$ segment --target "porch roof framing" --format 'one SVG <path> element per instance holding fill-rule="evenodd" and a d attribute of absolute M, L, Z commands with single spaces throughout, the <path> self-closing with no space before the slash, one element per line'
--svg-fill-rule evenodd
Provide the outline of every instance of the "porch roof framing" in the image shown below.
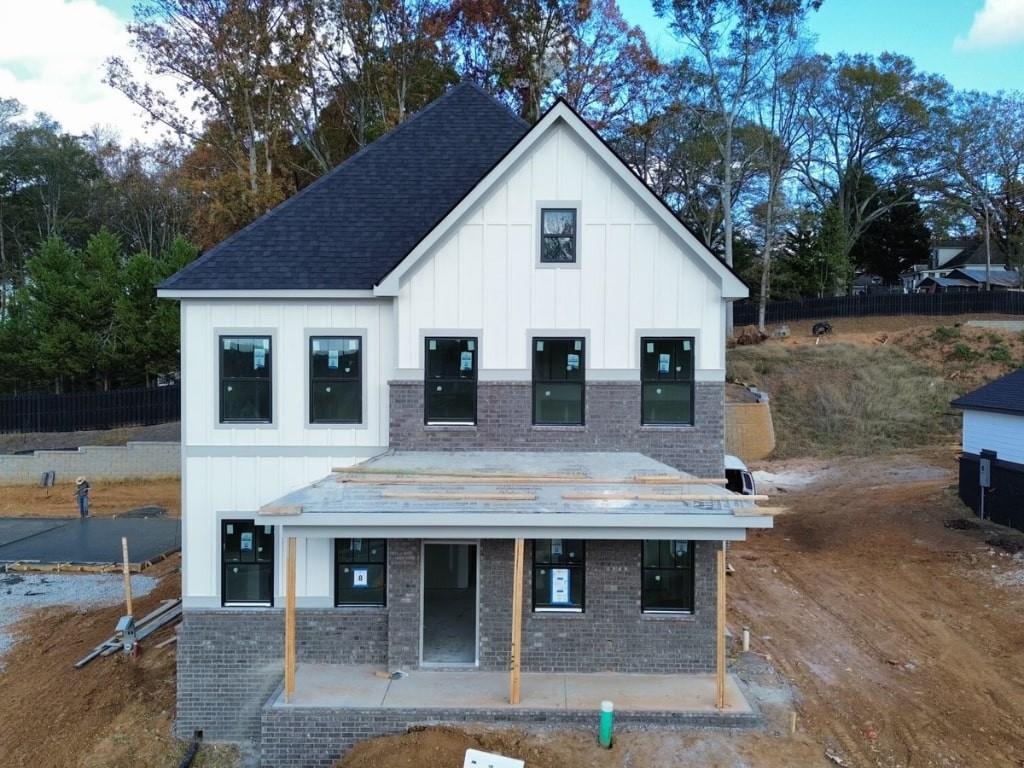
<path fill-rule="evenodd" d="M 336 536 L 341 527 L 348 536 L 428 538 L 589 538 L 593 539 L 684 538 L 699 540 L 742 540 L 747 528 L 770 528 L 777 509 L 755 505 L 768 497 L 735 494 L 722 487 L 723 480 L 697 478 L 638 453 L 600 452 L 527 452 L 505 451 L 443 452 L 398 451 L 386 453 L 353 467 L 339 469 L 321 480 L 261 507 L 255 522 L 282 526 L 289 536 L 312 538 Z"/>

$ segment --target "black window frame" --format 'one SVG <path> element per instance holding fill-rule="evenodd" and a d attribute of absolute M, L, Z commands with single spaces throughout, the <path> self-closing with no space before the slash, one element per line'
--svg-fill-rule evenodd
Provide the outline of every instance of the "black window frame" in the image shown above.
<path fill-rule="evenodd" d="M 546 265 L 573 265 L 578 264 L 579 258 L 578 248 L 579 242 L 579 209 L 575 207 L 563 206 L 554 206 L 550 207 L 542 207 L 540 211 L 540 246 L 539 263 Z M 545 216 L 549 213 L 572 213 L 572 235 L 554 233 L 550 234 L 545 232 Z M 545 244 L 549 239 L 560 240 L 569 237 L 572 241 L 572 259 L 568 261 L 545 258 Z"/>
<path fill-rule="evenodd" d="M 219 410 L 218 415 L 219 424 L 273 424 L 274 411 L 273 336 L 269 334 L 222 333 L 218 335 Z M 258 418 L 250 419 L 225 417 L 225 386 L 230 381 L 266 381 L 268 387 L 267 406 L 268 412 L 266 418 Z M 224 341 L 237 339 L 266 340 L 267 346 L 265 365 L 267 372 L 266 377 L 225 376 L 225 354 Z"/>
<path fill-rule="evenodd" d="M 221 607 L 274 607 L 276 579 L 276 534 L 274 526 L 257 525 L 253 519 L 223 519 L 220 526 L 221 546 Z M 228 599 L 228 568 L 238 565 L 257 566 L 257 571 L 263 570 L 269 579 L 267 599 Z M 247 526 L 252 528 L 253 542 L 253 561 L 227 560 L 227 535 L 236 535 L 227 531 L 229 525 L 242 527 Z M 257 541 L 263 541 L 270 536 L 269 555 L 259 558 L 260 548 L 256 546 Z M 265 532 L 270 527 L 270 533 Z M 239 531 L 240 537 L 243 531 Z"/>
<path fill-rule="evenodd" d="M 641 426 L 695 426 L 695 407 L 696 391 L 695 380 L 696 358 L 696 338 L 692 336 L 654 337 L 641 337 L 640 344 L 641 412 L 640 416 Z M 649 385 L 654 385 L 659 383 L 682 384 L 690 384 L 689 410 L 688 421 L 648 421 L 645 416 L 646 412 L 647 397 L 646 393 Z M 648 377 L 644 363 L 644 359 L 647 354 L 646 348 L 648 343 L 673 342 L 685 343 L 689 341 L 691 346 L 689 371 L 682 372 L 685 377 L 681 379 L 677 371 L 670 371 L 671 378 Z"/>
<path fill-rule="evenodd" d="M 645 614 L 694 615 L 695 611 L 695 542 L 691 540 L 640 540 L 641 550 L 640 554 L 641 562 L 641 612 Z M 686 597 L 688 601 L 688 607 L 672 608 L 653 608 L 649 607 L 648 591 L 645 587 L 647 572 L 662 572 L 689 571 L 689 589 Z M 649 544 L 660 545 L 665 542 L 672 544 L 676 541 L 687 541 L 688 562 L 685 566 L 667 565 L 662 565 L 659 551 L 659 566 L 648 566 L 646 549 Z"/>
<path fill-rule="evenodd" d="M 309 387 L 308 391 L 309 401 L 308 412 L 309 424 L 346 425 L 362 425 L 364 415 L 364 398 L 363 359 L 364 345 L 363 338 L 358 335 L 329 335 L 319 334 L 310 336 L 307 350 L 309 371 Z M 359 395 L 358 417 L 354 420 L 340 419 L 316 418 L 314 413 L 315 403 L 315 390 L 317 383 L 330 382 L 342 382 L 349 383 L 355 381 Z M 317 341 L 355 341 L 357 345 L 357 371 L 355 377 L 338 376 L 334 377 L 317 377 L 315 373 L 313 345 Z"/>
<path fill-rule="evenodd" d="M 480 345 L 479 337 L 473 336 L 426 336 L 424 340 L 424 412 L 423 417 L 425 425 L 443 426 L 447 425 L 458 426 L 473 426 L 477 425 L 478 407 Z M 462 382 L 471 380 L 473 384 L 472 405 L 472 420 L 435 419 L 430 419 L 430 390 L 431 384 Z M 430 341 L 441 342 L 472 342 L 473 350 L 461 350 L 472 352 L 473 358 L 472 379 L 455 379 L 448 377 L 431 379 L 430 359 Z"/>
<path fill-rule="evenodd" d="M 532 609 L 533 613 L 585 613 L 586 605 L 586 541 L 581 539 L 577 540 L 558 539 L 546 540 L 533 540 L 532 547 L 531 592 Z M 538 602 L 537 598 L 538 582 L 538 571 L 551 568 L 567 568 L 570 572 L 570 599 L 572 590 L 572 585 L 577 579 L 580 586 L 580 599 L 579 604 L 559 604 Z M 567 563 L 559 561 L 553 561 L 550 554 L 550 544 L 553 540 L 563 542 L 570 541 L 578 542 L 581 554 L 578 562 Z M 538 561 L 538 544 L 542 541 L 547 541 L 549 555 L 546 561 Z"/>
<path fill-rule="evenodd" d="M 333 545 L 334 581 L 334 607 L 351 608 L 387 608 L 388 545 L 388 540 L 379 538 L 359 538 L 342 539 L 336 538 Z M 341 601 L 341 587 L 342 567 L 346 565 L 364 565 L 380 567 L 382 579 L 380 589 L 381 597 L 380 601 Z M 350 542 L 348 550 L 352 551 L 351 543 L 356 540 L 367 542 L 379 542 L 382 549 L 382 554 L 379 559 L 374 560 L 366 559 L 357 559 L 343 560 L 341 556 L 342 550 L 338 543 L 345 541 Z M 368 554 L 372 548 L 368 545 L 365 549 Z"/>
<path fill-rule="evenodd" d="M 531 343 L 532 388 L 531 393 L 532 425 L 536 426 L 555 427 L 580 427 L 586 425 L 586 337 L 562 337 L 548 336 L 546 337 L 533 337 Z M 580 392 L 580 416 L 578 422 L 566 422 L 538 421 L 537 402 L 539 387 L 547 384 L 565 385 L 569 384 L 578 385 Z M 546 345 L 550 342 L 580 342 L 578 369 L 580 373 L 579 380 L 547 378 L 543 379 L 538 377 L 537 356 L 539 352 L 536 347 L 538 342 L 542 342 Z"/>

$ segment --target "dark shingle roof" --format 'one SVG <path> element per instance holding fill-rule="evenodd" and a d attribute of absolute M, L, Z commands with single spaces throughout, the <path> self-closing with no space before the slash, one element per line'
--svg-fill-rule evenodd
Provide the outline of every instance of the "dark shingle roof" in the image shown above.
<path fill-rule="evenodd" d="M 950 403 L 953 407 L 969 409 L 995 411 L 1007 413 L 1024 414 L 1024 367 L 1013 372 L 978 389 L 964 395 Z"/>
<path fill-rule="evenodd" d="M 221 243 L 169 279 L 160 287 L 175 290 L 317 289 L 369 289 L 393 269 L 527 132 L 530 126 L 476 86 L 466 83 L 451 88 L 446 94 L 306 188 Z"/>
<path fill-rule="evenodd" d="M 971 264 L 976 265 L 986 265 L 986 250 L 983 238 L 967 238 L 962 251 L 941 266 L 943 269 L 960 267 Z M 1007 262 L 1006 255 L 999 244 L 994 239 L 990 241 L 989 249 L 992 265 L 1002 265 Z"/>

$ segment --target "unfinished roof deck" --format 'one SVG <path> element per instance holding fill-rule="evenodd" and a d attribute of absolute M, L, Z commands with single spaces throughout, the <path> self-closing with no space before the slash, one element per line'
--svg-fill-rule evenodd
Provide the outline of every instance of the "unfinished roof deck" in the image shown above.
<path fill-rule="evenodd" d="M 771 528 L 773 509 L 757 507 L 754 502 L 764 498 L 734 494 L 723 487 L 724 480 L 697 478 L 638 453 L 600 452 L 391 452 L 333 474 L 261 508 L 257 523 L 285 525 L 290 535 L 313 537 L 338 535 L 338 527 L 346 529 L 346 535 L 369 537 L 555 538 L 562 537 L 603 539 L 676 538 L 715 540 L 743 539 L 747 528 Z"/>

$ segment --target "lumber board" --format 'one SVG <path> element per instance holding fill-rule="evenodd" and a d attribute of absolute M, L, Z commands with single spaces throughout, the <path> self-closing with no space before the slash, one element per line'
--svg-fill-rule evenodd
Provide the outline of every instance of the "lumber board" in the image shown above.
<path fill-rule="evenodd" d="M 513 580 L 511 646 L 510 671 L 510 693 L 509 700 L 511 705 L 519 705 L 521 697 L 521 657 L 522 635 L 523 583 L 524 559 L 524 542 L 523 538 L 516 538 L 514 546 Z"/>
<path fill-rule="evenodd" d="M 297 545 L 295 537 L 289 537 L 287 544 L 285 621 L 284 696 L 286 702 L 290 702 L 294 694 L 295 687 L 296 657 L 296 555 Z"/>
<path fill-rule="evenodd" d="M 537 495 L 533 493 L 496 493 L 422 492 L 399 492 L 384 492 L 380 495 L 384 498 L 418 500 L 493 501 L 533 501 L 537 499 Z"/>
<path fill-rule="evenodd" d="M 462 471 L 454 472 L 447 470 L 402 470 L 373 467 L 356 466 L 334 468 L 332 472 L 340 474 L 373 475 L 390 475 L 398 477 L 449 477 L 454 476 L 472 478 L 492 479 L 498 477 L 519 477 L 535 479 L 563 480 L 569 482 L 586 478 L 588 475 L 576 474 L 556 474 L 520 475 L 500 472 Z"/>
<path fill-rule="evenodd" d="M 726 562 L 725 541 L 716 554 L 716 584 L 717 588 L 716 601 L 716 708 L 722 710 L 726 708 L 725 679 L 726 661 L 725 657 L 726 597 Z"/>
<path fill-rule="evenodd" d="M 728 481 L 726 478 L 695 478 L 655 475 L 636 475 L 631 481 L 642 484 L 669 485 L 727 485 Z"/>
<path fill-rule="evenodd" d="M 302 505 L 292 504 L 277 505 L 273 504 L 268 504 L 261 507 L 259 511 L 261 515 L 270 516 L 293 516 L 301 514 L 304 511 Z"/>
<path fill-rule="evenodd" d="M 661 493 L 605 493 L 572 492 L 561 495 L 564 500 L 575 501 L 599 501 L 603 500 L 624 501 L 657 501 L 680 502 L 715 501 L 730 501 L 735 502 L 748 501 L 752 502 L 761 501 L 767 501 L 770 497 L 763 495 L 711 494 Z"/>
<path fill-rule="evenodd" d="M 782 514 L 788 511 L 789 507 L 758 507 L 739 507 L 732 510 L 734 516 L 741 517 L 766 516 L 774 516 Z"/>
<path fill-rule="evenodd" d="M 574 477 L 570 479 L 538 476 L 503 475 L 485 476 L 468 476 L 457 474 L 426 476 L 377 475 L 373 476 L 348 476 L 343 473 L 336 478 L 338 483 L 357 485 L 462 485 L 466 486 L 479 485 L 682 485 L 725 485 L 728 480 L 717 478 L 693 478 L 666 476 L 637 476 L 628 478 Z"/>

